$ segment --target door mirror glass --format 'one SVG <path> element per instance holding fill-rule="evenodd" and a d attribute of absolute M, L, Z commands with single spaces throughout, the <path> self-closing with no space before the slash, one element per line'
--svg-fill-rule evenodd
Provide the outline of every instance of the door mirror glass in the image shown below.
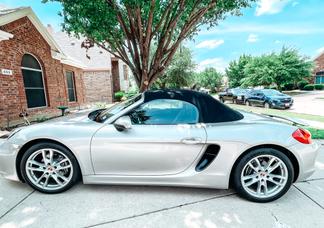
<path fill-rule="evenodd" d="M 123 131 L 129 129 L 133 128 L 132 127 L 132 125 L 131 120 L 129 116 L 123 116 L 119 118 L 114 122 L 114 124 L 115 128 L 119 131 Z"/>

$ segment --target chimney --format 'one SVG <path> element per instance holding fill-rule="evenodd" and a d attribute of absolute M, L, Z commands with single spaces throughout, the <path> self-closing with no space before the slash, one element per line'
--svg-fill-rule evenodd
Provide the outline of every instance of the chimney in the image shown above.
<path fill-rule="evenodd" d="M 50 25 L 52 24 L 47 24 L 47 28 L 46 26 L 47 31 L 51 34 L 53 34 L 54 30 L 52 26 Z"/>

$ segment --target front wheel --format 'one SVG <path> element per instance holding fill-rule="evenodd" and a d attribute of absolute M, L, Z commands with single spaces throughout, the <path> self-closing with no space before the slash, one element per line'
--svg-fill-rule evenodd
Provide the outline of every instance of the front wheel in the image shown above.
<path fill-rule="evenodd" d="M 264 106 L 266 109 L 270 109 L 271 107 L 271 106 L 267 101 L 266 103 L 265 101 Z"/>
<path fill-rule="evenodd" d="M 269 202 L 277 199 L 284 195 L 289 189 L 292 184 L 294 177 L 294 171 L 293 166 L 289 158 L 283 152 L 270 148 L 260 148 L 262 149 L 257 149 L 250 152 L 241 158 L 233 173 L 234 187 L 240 196 L 254 202 Z"/>
<path fill-rule="evenodd" d="M 70 151 L 64 147 L 60 145 L 52 143 L 39 143 L 29 148 L 24 154 L 21 161 L 20 166 L 21 172 L 24 179 L 31 187 L 38 191 L 45 193 L 59 193 L 67 190 L 73 186 L 77 181 L 80 175 L 79 167 L 76 159 Z"/>

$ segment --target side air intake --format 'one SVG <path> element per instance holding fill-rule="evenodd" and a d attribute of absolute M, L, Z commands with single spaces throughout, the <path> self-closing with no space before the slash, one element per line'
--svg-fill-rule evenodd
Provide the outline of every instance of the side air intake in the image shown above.
<path fill-rule="evenodd" d="M 220 148 L 220 146 L 218 145 L 209 145 L 204 153 L 200 159 L 195 169 L 198 172 L 200 172 L 207 168 L 213 161 L 217 156 L 219 152 Z"/>

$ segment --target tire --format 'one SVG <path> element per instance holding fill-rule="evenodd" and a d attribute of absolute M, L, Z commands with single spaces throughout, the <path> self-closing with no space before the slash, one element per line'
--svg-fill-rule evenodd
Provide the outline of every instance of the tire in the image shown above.
<path fill-rule="evenodd" d="M 294 171 L 292 163 L 288 157 L 282 152 L 278 150 L 270 148 L 259 148 L 251 151 L 242 157 L 237 164 L 234 170 L 232 178 L 234 188 L 240 196 L 248 200 L 261 203 L 273 201 L 283 196 L 288 191 L 294 180 Z M 261 165 L 259 170 L 257 166 L 257 159 Z M 250 163 L 255 168 L 252 168 L 249 164 Z M 270 167 L 267 167 L 270 161 Z M 275 168 L 278 163 L 280 165 Z M 261 192 L 257 192 L 259 188 Z"/>
<path fill-rule="evenodd" d="M 251 106 L 251 104 L 249 100 L 246 100 L 245 102 L 246 106 Z"/>
<path fill-rule="evenodd" d="M 264 103 L 264 108 L 269 109 L 271 108 L 271 105 L 267 102 Z"/>
<path fill-rule="evenodd" d="M 23 179 L 33 188 L 39 192 L 51 194 L 60 193 L 68 190 L 78 181 L 81 176 L 80 168 L 76 159 L 72 153 L 69 150 L 62 146 L 57 144 L 48 142 L 39 143 L 32 146 L 26 151 L 22 157 L 20 164 L 20 168 Z"/>
<path fill-rule="evenodd" d="M 223 99 L 221 96 L 220 101 L 223 103 L 225 103 L 224 97 Z"/>

